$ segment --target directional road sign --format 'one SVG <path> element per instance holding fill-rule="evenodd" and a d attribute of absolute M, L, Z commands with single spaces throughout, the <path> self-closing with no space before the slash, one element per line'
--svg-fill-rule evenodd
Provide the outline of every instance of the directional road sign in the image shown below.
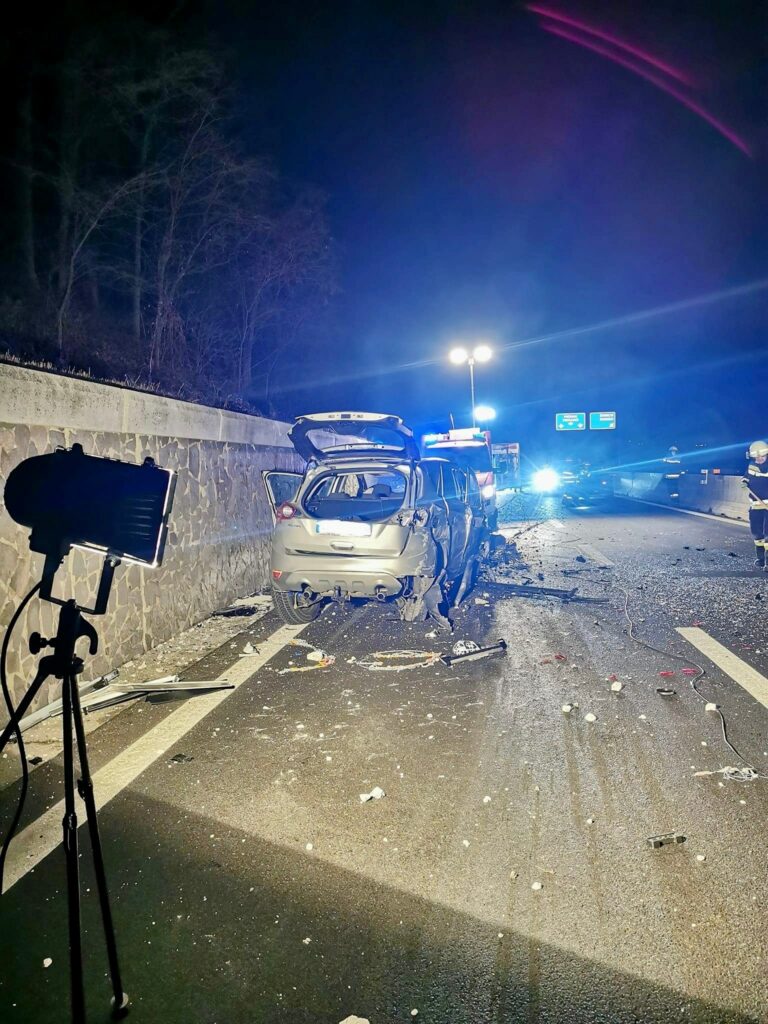
<path fill-rule="evenodd" d="M 606 412 L 590 412 L 589 417 L 589 428 L 592 430 L 611 430 L 616 428 L 616 411 L 608 411 Z"/>
<path fill-rule="evenodd" d="M 555 420 L 556 430 L 560 431 L 575 430 L 586 430 L 586 413 L 582 412 L 568 412 L 566 413 L 557 413 Z"/>

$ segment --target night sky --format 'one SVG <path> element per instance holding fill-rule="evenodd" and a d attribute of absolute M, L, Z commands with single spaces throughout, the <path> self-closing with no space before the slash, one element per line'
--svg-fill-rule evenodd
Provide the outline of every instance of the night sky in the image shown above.
<path fill-rule="evenodd" d="M 341 286 L 328 344 L 305 352 L 302 373 L 287 365 L 277 380 L 275 398 L 284 416 L 328 408 L 367 408 L 400 413 L 416 428 L 446 426 L 449 411 L 462 423 L 469 415 L 468 371 L 449 366 L 444 355 L 456 340 L 489 340 L 498 356 L 478 373 L 478 397 L 500 410 L 494 436 L 536 446 L 551 440 L 556 410 L 617 409 L 622 438 L 659 444 L 736 443 L 768 432 L 764 387 L 768 267 L 765 134 L 768 39 L 766 6 L 738 0 L 618 3 L 560 0 L 542 6 L 622 39 L 681 74 L 674 87 L 721 122 L 731 139 L 654 83 L 545 28 L 572 29 L 514 3 L 217 2 L 180 6 L 179 30 L 224 49 L 236 96 L 239 124 L 252 150 L 271 155 L 285 175 L 319 185 L 328 195 Z M 705 296 L 704 302 L 590 331 L 573 330 Z M 757 284 L 715 301 L 713 294 Z M 657 67 L 633 60 L 667 82 Z"/>

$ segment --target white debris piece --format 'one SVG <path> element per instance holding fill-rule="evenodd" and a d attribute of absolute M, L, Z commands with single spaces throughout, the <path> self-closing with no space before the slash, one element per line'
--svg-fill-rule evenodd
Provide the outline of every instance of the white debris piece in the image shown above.
<path fill-rule="evenodd" d="M 315 649 L 308 652 L 306 656 L 307 660 L 311 662 L 318 662 L 324 660 L 327 656 L 326 652 L 320 649 Z"/>
<path fill-rule="evenodd" d="M 567 704 L 563 704 L 561 709 L 564 714 L 570 714 L 573 709 L 574 709 L 574 705 L 569 703 L 565 703 Z"/>
<path fill-rule="evenodd" d="M 359 1017 L 353 1014 L 344 1019 L 340 1024 L 370 1024 L 369 1019 Z"/>
<path fill-rule="evenodd" d="M 470 841 L 466 839 L 462 840 L 462 843 L 465 848 L 468 848 L 470 844 Z"/>
<path fill-rule="evenodd" d="M 417 1016 L 419 1012 L 418 1009 L 415 1008 L 411 1010 L 411 1016 L 413 1017 Z"/>
<path fill-rule="evenodd" d="M 312 843 L 308 842 L 304 848 L 308 851 L 312 851 L 314 847 Z"/>
<path fill-rule="evenodd" d="M 386 795 L 384 790 L 380 786 L 376 786 L 368 793 L 361 793 L 359 797 L 361 804 L 371 800 L 378 800 Z"/>
<path fill-rule="evenodd" d="M 253 656 L 259 653 L 258 649 L 249 641 L 245 645 L 241 653 L 241 656 Z"/>
<path fill-rule="evenodd" d="M 713 702 L 707 702 L 705 706 L 705 711 L 709 712 L 712 711 L 718 711 L 720 706 Z"/>
<path fill-rule="evenodd" d="M 702 863 L 706 861 L 706 855 L 701 854 L 697 854 L 699 855 L 696 855 L 696 861 L 700 863 Z"/>
<path fill-rule="evenodd" d="M 453 645 L 452 652 L 455 655 L 465 655 L 479 650 L 479 645 L 471 640 L 463 641 L 465 640 L 460 640 Z"/>
<path fill-rule="evenodd" d="M 43 961 L 43 968 L 47 968 L 51 966 L 53 962 L 52 958 L 48 957 L 46 957 Z"/>
<path fill-rule="evenodd" d="M 584 720 L 590 723 L 597 721 L 597 716 L 590 712 L 584 715 Z"/>
<path fill-rule="evenodd" d="M 476 597 L 474 600 L 475 605 L 486 606 L 490 604 L 490 603 L 486 598 Z"/>
<path fill-rule="evenodd" d="M 620 692 L 623 688 L 623 683 L 619 681 L 614 681 L 611 685 L 611 691 L 616 692 Z"/>
<path fill-rule="evenodd" d="M 534 881 L 531 886 L 532 890 L 535 891 L 540 891 L 543 887 L 543 883 L 539 881 Z"/>
<path fill-rule="evenodd" d="M 491 802 L 491 798 L 489 795 L 485 795 L 483 799 L 483 804 L 487 804 Z"/>
<path fill-rule="evenodd" d="M 591 825 L 594 824 L 595 820 L 593 817 L 591 817 L 587 819 L 587 823 Z"/>
<path fill-rule="evenodd" d="M 311 937 L 305 937 L 302 941 L 304 945 L 309 945 L 312 941 Z"/>

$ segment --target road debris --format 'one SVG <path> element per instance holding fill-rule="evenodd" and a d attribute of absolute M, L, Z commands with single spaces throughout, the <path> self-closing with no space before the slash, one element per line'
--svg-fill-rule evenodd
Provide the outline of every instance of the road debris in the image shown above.
<path fill-rule="evenodd" d="M 430 667 L 436 664 L 441 658 L 439 652 L 432 652 L 413 650 L 395 650 L 393 651 L 376 651 L 359 659 L 357 664 L 370 671 L 381 671 L 398 672 Z"/>
<path fill-rule="evenodd" d="M 539 881 L 534 881 L 531 886 L 532 891 L 539 891 L 543 889 L 543 883 Z"/>
<path fill-rule="evenodd" d="M 597 721 L 597 716 L 590 712 L 584 715 L 584 720 L 590 723 L 593 723 Z"/>
<path fill-rule="evenodd" d="M 661 696 L 666 697 L 675 696 L 677 692 L 674 689 L 662 687 L 656 687 L 656 693 Z"/>
<path fill-rule="evenodd" d="M 671 845 L 678 845 L 686 842 L 687 837 L 680 833 L 674 831 L 650 837 L 645 841 L 654 849 L 658 849 L 664 846 Z"/>
<path fill-rule="evenodd" d="M 554 597 L 565 603 L 607 603 L 607 598 L 582 596 L 578 594 L 578 587 L 568 589 L 531 586 L 516 584 L 500 580 L 493 580 L 495 586 L 504 588 L 506 592 L 516 596 L 529 597 Z"/>
<path fill-rule="evenodd" d="M 245 644 L 241 653 L 240 652 L 240 657 L 247 657 L 251 656 L 258 655 L 259 651 L 250 641 Z"/>
<path fill-rule="evenodd" d="M 52 958 L 48 957 L 47 957 L 43 959 L 43 967 L 47 969 L 47 968 L 51 966 L 53 962 Z"/>
<path fill-rule="evenodd" d="M 371 800 L 376 800 L 380 799 L 386 795 L 385 791 L 380 786 L 376 786 L 368 793 L 362 793 L 358 795 L 361 803 L 367 802 Z"/>
<path fill-rule="evenodd" d="M 696 861 L 699 863 L 704 863 L 706 860 L 706 855 L 701 854 L 697 854 L 696 857 Z"/>
<path fill-rule="evenodd" d="M 663 670 L 658 673 L 660 677 L 667 678 L 675 676 L 675 670 Z"/>
<path fill-rule="evenodd" d="M 476 597 L 474 600 L 475 605 L 482 606 L 486 606 L 490 605 L 490 601 L 484 598 L 480 597 Z"/>
<path fill-rule="evenodd" d="M 257 611 L 257 605 L 247 604 L 235 605 L 213 612 L 211 617 L 215 618 L 228 617 L 245 617 L 255 615 Z"/>
<path fill-rule="evenodd" d="M 452 652 L 455 655 L 464 655 L 480 649 L 478 644 L 471 640 L 464 641 L 460 640 L 453 645 Z"/>
<path fill-rule="evenodd" d="M 610 686 L 612 692 L 620 692 L 623 688 L 623 683 L 617 680 L 616 680 L 611 683 L 611 688 Z"/>
<path fill-rule="evenodd" d="M 188 763 L 194 760 L 194 757 L 183 753 L 178 753 L 169 758 L 169 763 L 179 764 L 182 763 Z"/>
<path fill-rule="evenodd" d="M 443 655 L 440 659 L 444 664 L 450 667 L 455 663 L 461 661 L 465 661 L 478 660 L 483 658 L 506 653 L 507 645 L 503 639 L 499 639 L 495 644 L 484 647 L 479 647 L 466 653 L 460 654 Z"/>
<path fill-rule="evenodd" d="M 715 712 L 719 711 L 720 707 L 717 703 L 711 702 L 707 702 L 705 705 L 705 711 L 710 712 Z"/>
<path fill-rule="evenodd" d="M 340 1024 L 370 1024 L 369 1018 L 362 1018 L 353 1014 L 350 1015 L 340 1022 Z"/>
<path fill-rule="evenodd" d="M 570 714 L 575 708 L 579 708 L 577 704 L 567 703 L 562 705 L 561 709 L 564 714 Z"/>
<path fill-rule="evenodd" d="M 278 675 L 294 673 L 302 673 L 331 667 L 335 663 L 336 659 L 334 655 L 329 655 L 324 652 L 319 652 L 322 656 L 316 659 L 311 657 L 314 653 L 314 648 L 307 656 L 311 663 L 304 665 L 291 665 L 285 668 L 278 670 Z"/>
<path fill-rule="evenodd" d="M 721 774 L 725 780 L 741 782 L 747 782 L 754 781 L 760 777 L 759 773 L 753 768 L 748 766 L 737 767 L 731 766 L 727 766 L 716 770 L 703 770 L 695 772 L 693 777 L 703 777 Z"/>

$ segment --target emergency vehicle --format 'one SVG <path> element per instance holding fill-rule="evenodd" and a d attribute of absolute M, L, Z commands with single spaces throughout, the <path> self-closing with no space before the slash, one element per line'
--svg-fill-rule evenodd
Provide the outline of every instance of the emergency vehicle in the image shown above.
<path fill-rule="evenodd" d="M 497 529 L 498 517 L 496 495 L 496 484 L 493 465 L 491 435 L 489 431 L 473 427 L 452 429 L 444 433 L 430 433 L 422 436 L 421 445 L 424 454 L 437 455 L 444 455 L 475 474 L 486 508 L 489 526 L 491 530 Z"/>

